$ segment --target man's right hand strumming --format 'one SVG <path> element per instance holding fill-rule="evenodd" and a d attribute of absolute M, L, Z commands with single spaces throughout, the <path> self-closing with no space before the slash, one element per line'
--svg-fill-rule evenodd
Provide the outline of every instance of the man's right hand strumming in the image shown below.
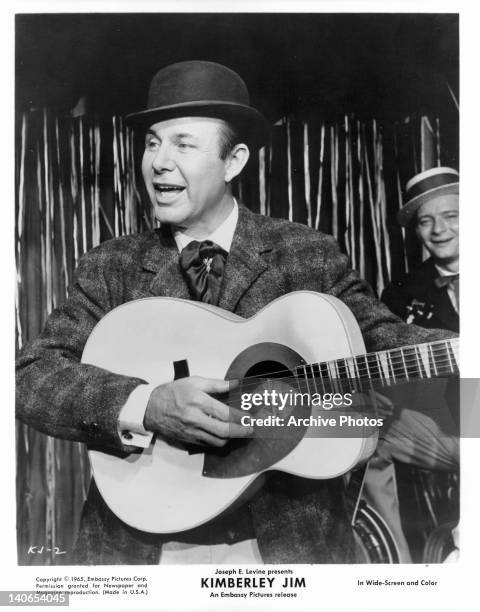
<path fill-rule="evenodd" d="M 157 386 L 150 395 L 144 419 L 144 429 L 155 432 L 167 441 L 182 442 L 199 445 L 209 445 L 222 448 L 231 438 L 242 438 L 251 436 L 254 428 L 241 425 L 242 412 L 216 399 L 211 395 L 228 393 L 234 386 L 236 382 L 192 376 Z"/>

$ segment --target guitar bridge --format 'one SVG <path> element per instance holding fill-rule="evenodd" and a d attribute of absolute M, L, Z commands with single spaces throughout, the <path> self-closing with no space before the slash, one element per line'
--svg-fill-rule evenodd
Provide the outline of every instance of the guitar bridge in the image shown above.
<path fill-rule="evenodd" d="M 188 364 L 188 360 L 184 359 L 173 362 L 174 372 L 174 380 L 176 380 L 190 376 L 189 368 Z"/>

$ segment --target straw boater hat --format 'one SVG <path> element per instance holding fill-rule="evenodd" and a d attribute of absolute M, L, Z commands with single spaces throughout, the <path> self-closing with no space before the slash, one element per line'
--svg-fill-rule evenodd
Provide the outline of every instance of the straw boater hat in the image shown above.
<path fill-rule="evenodd" d="M 159 71 L 151 81 L 148 98 L 147 109 L 127 116 L 126 121 L 131 125 L 145 128 L 157 122 L 173 118 L 193 116 L 209 117 L 222 119 L 232 124 L 247 143 L 254 148 L 258 148 L 267 142 L 269 134 L 269 125 L 261 113 L 251 106 L 247 87 L 239 75 L 225 66 L 216 63 L 204 61 L 186 61 L 167 66 Z"/>
<path fill-rule="evenodd" d="M 459 173 L 454 169 L 447 167 L 436 167 L 420 173 L 416 175 L 408 181 L 406 187 L 405 204 L 398 213 L 397 218 L 400 225 L 405 226 L 411 221 L 419 207 L 426 202 L 443 195 L 459 193 Z"/>

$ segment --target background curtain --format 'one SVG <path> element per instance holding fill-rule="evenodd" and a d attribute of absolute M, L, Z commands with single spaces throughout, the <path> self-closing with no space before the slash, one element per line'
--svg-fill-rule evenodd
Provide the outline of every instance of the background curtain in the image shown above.
<path fill-rule="evenodd" d="M 402 186 L 415 173 L 435 165 L 459 165 L 455 126 L 443 125 L 438 117 L 410 116 L 401 121 L 356 118 L 348 115 L 329 123 L 316 116 L 303 120 L 287 117 L 273 127 L 271 145 L 254 155 L 236 188 L 237 195 L 251 210 L 304 223 L 335 236 L 350 257 L 352 264 L 380 295 L 386 283 L 420 261 L 421 253 L 410 235 L 396 225 L 395 216 L 402 203 Z M 77 260 L 86 250 L 112 237 L 151 228 L 154 224 L 139 173 L 142 143 L 136 140 L 118 116 L 107 120 L 96 115 L 58 116 L 46 109 L 20 114 L 16 128 L 16 263 L 17 267 L 16 308 L 16 348 L 38 335 L 50 311 L 64 300 Z M 84 445 L 49 438 L 18 422 L 17 427 L 17 511 L 18 559 L 20 564 L 58 564 L 64 562 L 72 548 L 90 476 Z M 45 545 L 52 553 L 27 554 L 31 544 Z"/>

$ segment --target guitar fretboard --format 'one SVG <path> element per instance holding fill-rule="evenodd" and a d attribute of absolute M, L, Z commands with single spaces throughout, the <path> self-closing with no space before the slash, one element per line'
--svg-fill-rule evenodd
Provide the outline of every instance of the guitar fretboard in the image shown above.
<path fill-rule="evenodd" d="M 298 366 L 295 369 L 295 377 L 305 380 L 309 391 L 321 393 L 352 390 L 365 391 L 374 387 L 383 387 L 411 380 L 459 375 L 458 360 L 458 337 L 419 345 L 414 345 L 324 362 Z"/>

